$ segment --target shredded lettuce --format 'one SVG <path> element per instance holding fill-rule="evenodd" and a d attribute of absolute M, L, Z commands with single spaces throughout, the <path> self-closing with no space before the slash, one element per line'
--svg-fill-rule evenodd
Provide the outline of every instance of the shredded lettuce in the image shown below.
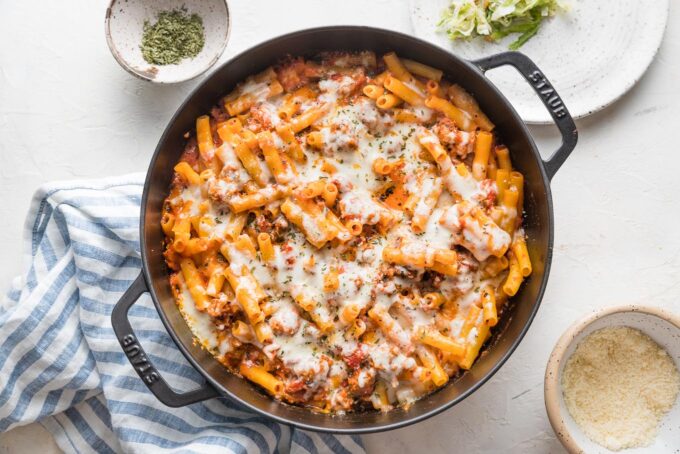
<path fill-rule="evenodd" d="M 509 47 L 512 50 L 517 50 L 537 33 L 543 20 L 556 14 L 558 10 L 566 9 L 560 0 L 452 0 L 443 12 L 440 20 L 437 25 L 439 29 L 445 31 L 452 40 L 461 39 L 469 39 L 480 36 L 492 41 L 497 41 L 511 34 L 521 34 Z"/>

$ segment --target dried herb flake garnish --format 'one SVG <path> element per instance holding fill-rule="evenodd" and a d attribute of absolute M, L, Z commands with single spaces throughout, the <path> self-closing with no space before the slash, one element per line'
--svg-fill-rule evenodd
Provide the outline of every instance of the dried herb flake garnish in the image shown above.
<path fill-rule="evenodd" d="M 156 23 L 152 24 L 145 20 L 142 41 L 140 47 L 143 57 L 148 63 L 160 65 L 177 64 L 186 58 L 193 58 L 199 54 L 205 43 L 203 23 L 201 17 L 196 14 L 189 15 L 186 10 L 176 9 L 177 10 L 159 12 Z"/>

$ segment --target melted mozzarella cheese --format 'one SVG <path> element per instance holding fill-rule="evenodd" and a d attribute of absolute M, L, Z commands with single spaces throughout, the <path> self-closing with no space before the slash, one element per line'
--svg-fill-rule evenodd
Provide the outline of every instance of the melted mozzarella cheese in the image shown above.
<path fill-rule="evenodd" d="M 184 280 L 180 275 L 179 280 L 181 290 L 178 303 L 180 311 L 194 335 L 200 340 L 202 345 L 207 349 L 212 351 L 217 348 L 219 344 L 216 333 L 216 329 L 212 317 L 204 312 L 199 311 L 196 307 L 195 303 L 189 292 Z"/>
<path fill-rule="evenodd" d="M 505 275 L 486 280 L 478 269 L 479 262 L 490 256 L 489 249 L 498 248 L 507 240 L 499 233 L 486 244 L 481 231 L 485 226 L 466 224 L 455 203 L 464 201 L 476 206 L 495 197 L 496 183 L 458 174 L 450 159 L 441 167 L 427 159 L 415 132 L 426 126 L 396 122 L 391 110 L 381 111 L 370 98 L 358 96 L 360 85 L 353 75 L 336 72 L 338 68 L 325 72 L 316 85 L 320 94 L 312 99 L 301 98 L 299 112 L 322 107 L 326 110 L 313 126 L 297 135 L 307 160 L 289 165 L 283 177 L 277 176 L 292 193 L 302 185 L 322 180 L 335 183 L 340 193 L 332 209 L 340 221 L 357 220 L 365 226 L 376 226 L 387 215 L 396 217 L 396 225 L 384 233 L 376 227 L 363 227 L 370 232 L 358 241 L 343 233 L 318 250 L 306 238 L 322 238 L 326 233 L 314 217 L 294 204 L 290 216 L 301 219 L 301 230 L 290 222 L 278 239 L 272 234 L 274 257 L 270 264 L 225 242 L 229 269 L 239 277 L 245 266 L 255 279 L 243 279 L 244 290 L 254 294 L 258 283 L 267 294 L 265 323 L 272 329 L 272 338 L 262 343 L 249 339 L 217 341 L 224 338 L 209 315 L 198 311 L 183 283 L 179 305 L 193 332 L 209 350 L 227 355 L 242 342 L 266 355 L 287 385 L 303 379 L 305 399 L 319 393 L 337 410 L 353 405 L 355 397 L 330 384 L 356 380 L 356 387 L 370 389 L 377 380 L 387 384 L 388 398 L 407 404 L 431 389 L 422 380 L 430 372 L 414 358 L 419 327 L 445 327 L 443 332 L 462 344 L 473 343 L 479 333 L 474 327 L 463 340 L 459 337 L 466 313 L 480 300 L 479 288 L 489 285 L 497 288 Z M 231 146 L 225 142 L 214 151 L 224 168 L 202 185 L 179 190 L 169 202 L 178 206 L 190 204 L 186 216 L 206 216 L 212 220 L 202 230 L 209 240 L 222 241 L 232 216 L 224 203 L 235 194 L 251 192 L 254 186 L 264 198 L 275 196 L 274 184 L 257 188 Z M 427 268 L 388 265 L 382 260 L 383 248 L 397 244 L 405 254 L 424 254 L 426 263 L 433 263 L 438 250 L 455 250 L 473 265 L 458 267 L 458 275 L 436 275 L 436 279 L 425 279 Z M 282 124 L 278 114 L 286 94 L 270 97 L 270 84 L 252 79 L 240 87 L 240 93 L 254 99 L 250 120 L 243 122 L 253 133 Z M 376 175 L 372 164 L 379 158 L 398 163 L 404 192 L 418 197 L 411 215 L 429 216 L 422 231 L 415 234 L 408 216 L 382 202 L 384 188 L 394 183 L 391 176 Z M 455 301 L 457 316 L 442 320 L 440 312 L 419 303 L 420 296 L 428 292 L 440 292 L 448 302 Z M 358 320 L 366 325 L 373 338 L 371 342 L 350 336 L 351 323 L 339 316 L 348 309 L 359 308 Z M 389 332 L 382 332 L 367 314 L 373 307 L 395 319 Z M 440 114 L 427 107 L 400 106 L 430 126 Z M 320 132 L 324 143 L 320 150 L 308 148 L 304 136 L 312 129 Z M 451 142 L 464 147 L 472 143 L 473 134 L 457 131 Z M 324 290 L 325 278 L 331 270 L 337 273 L 338 288 Z M 257 156 L 266 182 L 273 183 L 274 178 L 261 156 Z M 287 145 L 280 135 L 271 130 L 276 149 L 285 150 Z M 252 236 L 263 229 L 255 222 L 244 231 Z M 435 193 L 440 194 L 434 210 L 426 199 Z M 332 328 L 323 332 L 315 324 L 320 320 Z M 314 302 L 312 308 L 296 303 L 302 300 Z M 408 87 L 422 94 L 419 86 L 406 82 Z M 210 204 L 200 206 L 209 196 Z M 438 140 L 434 135 L 423 140 Z M 227 300 L 224 292 L 218 297 Z"/>

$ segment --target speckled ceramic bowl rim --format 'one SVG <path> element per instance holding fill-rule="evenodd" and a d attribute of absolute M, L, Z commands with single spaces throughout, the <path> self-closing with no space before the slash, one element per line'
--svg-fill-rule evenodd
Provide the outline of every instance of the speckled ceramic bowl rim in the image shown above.
<path fill-rule="evenodd" d="M 122 57 L 114 45 L 111 35 L 110 24 L 111 11 L 114 4 L 121 0 L 111 0 L 106 10 L 105 23 L 105 32 L 107 44 L 111 53 L 120 66 L 132 75 L 143 80 L 155 83 L 164 84 L 170 84 L 184 82 L 195 78 L 203 74 L 211 68 L 217 62 L 224 52 L 230 37 L 231 31 L 231 14 L 227 0 L 223 0 L 226 10 L 226 14 L 227 28 L 224 40 L 221 47 L 213 58 L 207 63 L 203 69 L 187 77 L 171 81 L 158 80 L 146 74 L 145 72 L 136 70 L 129 65 Z"/>
<path fill-rule="evenodd" d="M 573 324 L 566 330 L 557 342 L 549 358 L 546 369 L 544 383 L 544 396 L 546 409 L 551 426 L 560 441 L 570 454 L 585 452 L 571 435 L 563 419 L 560 404 L 560 398 L 562 391 L 560 381 L 559 369 L 567 350 L 574 341 L 589 325 L 598 320 L 614 314 L 631 312 L 649 314 L 670 323 L 680 330 L 680 316 L 660 308 L 631 304 L 604 308 L 586 316 Z"/>

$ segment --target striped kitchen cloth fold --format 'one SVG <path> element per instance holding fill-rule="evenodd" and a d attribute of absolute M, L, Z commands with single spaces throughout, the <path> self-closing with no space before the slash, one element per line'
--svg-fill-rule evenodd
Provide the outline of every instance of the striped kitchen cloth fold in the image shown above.
<path fill-rule="evenodd" d="M 141 267 L 138 226 L 144 175 L 137 174 L 111 179 L 50 184 L 39 189 L 34 196 L 24 229 L 25 268 L 0 305 L 0 432 L 38 420 L 54 435 L 61 449 L 67 452 L 111 452 L 364 453 L 359 436 L 336 436 L 293 429 L 253 413 L 224 398 L 214 399 L 177 409 L 166 407 L 151 394 L 133 370 L 123 353 L 111 327 L 110 317 L 113 306 L 137 276 Z M 153 363 L 177 390 L 186 391 L 194 388 L 204 380 L 186 361 L 165 330 L 149 297 L 145 295 L 129 312 L 131 323 Z"/>

